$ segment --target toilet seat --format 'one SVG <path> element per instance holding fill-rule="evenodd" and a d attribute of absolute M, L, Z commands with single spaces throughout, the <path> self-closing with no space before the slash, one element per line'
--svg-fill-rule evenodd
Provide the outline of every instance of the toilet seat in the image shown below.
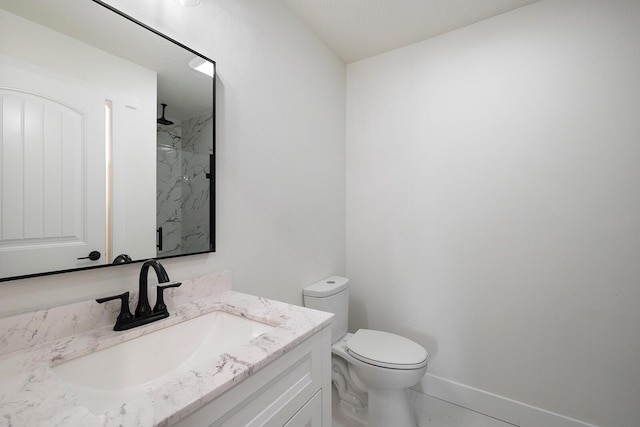
<path fill-rule="evenodd" d="M 363 362 L 376 366 L 385 368 L 405 370 L 418 369 L 423 368 L 427 363 L 428 354 L 424 348 L 418 344 L 404 337 L 382 331 L 363 329 L 359 329 L 346 343 L 347 353 L 353 357 Z"/>

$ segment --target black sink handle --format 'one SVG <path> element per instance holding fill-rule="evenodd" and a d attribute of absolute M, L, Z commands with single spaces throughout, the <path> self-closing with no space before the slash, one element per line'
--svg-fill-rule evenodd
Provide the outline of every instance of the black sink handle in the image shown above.
<path fill-rule="evenodd" d="M 164 289 L 169 288 L 179 287 L 182 283 L 180 282 L 162 286 L 160 285 L 157 286 L 157 296 L 156 303 L 153 309 L 153 314 L 159 313 L 163 313 L 168 312 L 167 307 L 164 301 L 163 295 Z"/>
<path fill-rule="evenodd" d="M 133 316 L 129 308 L 129 291 L 125 292 L 125 293 L 118 295 L 96 299 L 96 302 L 101 303 L 117 299 L 121 299 L 121 309 L 116 321 L 115 325 L 113 329 L 117 331 L 118 330 L 123 330 L 122 325 L 132 320 Z"/>

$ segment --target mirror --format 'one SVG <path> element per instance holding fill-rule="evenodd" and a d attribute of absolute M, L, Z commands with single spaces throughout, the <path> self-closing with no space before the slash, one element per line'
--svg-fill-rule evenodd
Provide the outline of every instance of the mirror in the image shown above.
<path fill-rule="evenodd" d="M 0 281 L 161 258 L 215 251 L 215 174 L 215 62 L 123 14 L 100 1 L 72 0 L 0 0 Z"/>

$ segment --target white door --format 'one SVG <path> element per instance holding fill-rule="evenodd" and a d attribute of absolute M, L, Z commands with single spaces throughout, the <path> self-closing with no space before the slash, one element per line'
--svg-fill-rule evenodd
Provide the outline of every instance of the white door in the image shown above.
<path fill-rule="evenodd" d="M 8 277 L 104 264 L 105 240 L 105 92 L 92 85 L 36 67 L 17 66 L 16 61 L 0 55 L 0 277 Z M 84 259 L 93 251 L 101 252 L 99 260 Z"/>

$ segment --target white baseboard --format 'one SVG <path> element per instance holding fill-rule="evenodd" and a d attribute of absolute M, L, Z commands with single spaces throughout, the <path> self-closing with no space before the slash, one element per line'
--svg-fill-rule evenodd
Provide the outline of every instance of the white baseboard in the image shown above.
<path fill-rule="evenodd" d="M 433 375 L 427 373 L 420 382 L 411 389 L 434 397 L 521 427 L 598 427 L 598 426 L 574 419 L 520 402 Z"/>

